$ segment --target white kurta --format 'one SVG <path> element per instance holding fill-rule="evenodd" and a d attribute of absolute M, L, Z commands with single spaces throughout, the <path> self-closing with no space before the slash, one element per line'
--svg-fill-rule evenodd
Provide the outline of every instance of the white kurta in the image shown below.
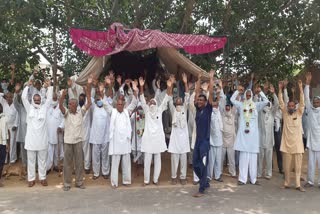
<path fill-rule="evenodd" d="M 13 103 L 17 111 L 19 116 L 17 133 L 16 137 L 16 141 L 19 142 L 24 142 L 25 140 L 26 132 L 27 128 L 27 124 L 26 119 L 27 113 L 25 108 L 22 103 L 22 100 L 18 100 L 21 99 L 21 93 L 19 94 L 14 93 L 14 99 Z"/>
<path fill-rule="evenodd" d="M 259 153 L 259 139 L 258 118 L 258 112 L 264 108 L 267 104 L 269 101 L 263 92 L 260 92 L 260 95 L 263 99 L 263 101 L 255 103 L 255 108 L 252 113 L 251 116 L 249 123 L 249 128 L 250 132 L 249 133 L 245 133 L 246 125 L 246 123 L 244 115 L 244 106 L 243 102 L 237 101 L 236 98 L 240 92 L 236 91 L 231 97 L 231 101 L 236 108 L 239 113 L 239 121 L 238 119 L 239 126 L 236 138 L 234 149 L 238 151 L 248 152 L 253 153 Z"/>
<path fill-rule="evenodd" d="M 265 106 L 262 111 L 259 112 L 259 116 L 258 120 L 259 124 L 259 138 L 260 148 L 271 149 L 272 151 L 274 144 L 274 124 L 276 113 L 279 107 L 279 102 L 277 97 L 275 94 L 273 95 L 274 103 L 272 107 Z"/>
<path fill-rule="evenodd" d="M 49 107 L 47 113 L 47 120 L 48 138 L 48 142 L 51 144 L 56 144 L 58 143 L 58 139 L 57 130 L 62 122 L 64 118 L 59 108 L 59 106 L 58 104 L 55 108 L 52 106 Z"/>
<path fill-rule="evenodd" d="M 106 109 L 102 107 L 100 108 L 94 104 L 93 105 L 93 113 L 92 124 L 90 133 L 90 137 L 89 142 L 92 144 L 104 144 L 108 142 L 109 142 L 109 135 L 110 121 L 110 117 L 109 113 L 107 113 Z"/>
<path fill-rule="evenodd" d="M 320 151 L 320 108 L 314 108 L 311 103 L 310 101 L 309 94 L 309 85 L 306 85 L 304 89 L 305 98 L 305 102 L 306 108 L 308 112 L 308 124 L 310 125 L 307 134 L 307 146 L 310 150 L 315 151 Z"/>
<path fill-rule="evenodd" d="M 173 102 L 172 97 L 169 102 L 170 109 L 172 116 L 172 121 L 173 121 L 171 134 L 169 144 L 168 152 L 172 153 L 181 154 L 187 153 L 191 151 L 190 150 L 189 136 L 187 118 L 187 114 L 189 99 L 189 95 L 187 92 L 185 95 L 185 99 L 184 104 L 180 112 L 177 111 L 173 104 Z"/>
<path fill-rule="evenodd" d="M 116 109 L 111 106 L 107 100 L 108 98 L 105 97 L 104 102 L 104 107 L 111 116 L 110 125 L 109 140 L 110 138 L 109 149 L 109 155 L 123 155 L 131 153 L 131 133 L 132 131 L 130 119 L 130 112 L 132 112 L 135 108 L 137 104 L 137 100 L 134 96 L 129 106 L 122 111 L 124 112 L 120 112 Z"/>
<path fill-rule="evenodd" d="M 29 103 L 27 94 L 29 88 L 30 87 L 26 86 L 23 91 L 22 96 L 22 100 L 27 112 L 27 131 L 25 141 L 25 149 L 34 151 L 47 150 L 48 148 L 48 143 L 47 120 L 47 111 L 50 106 L 50 105 L 52 98 L 52 87 L 49 88 L 48 92 L 48 96 L 46 102 L 39 107 L 41 108 L 36 108 L 32 105 Z"/>
<path fill-rule="evenodd" d="M 7 128 L 11 130 L 13 126 L 14 127 L 17 127 L 18 125 L 18 113 L 16 109 L 13 104 L 13 102 L 10 106 L 4 98 L 3 99 L 3 95 L 4 94 L 0 93 L 0 103 L 2 104 L 3 108 L 3 113 L 5 114 L 6 118 Z"/>
<path fill-rule="evenodd" d="M 219 109 L 213 109 L 211 116 L 210 131 L 210 145 L 213 146 L 218 147 L 223 145 L 222 136 L 222 132 L 223 126 L 221 116 Z"/>
<path fill-rule="evenodd" d="M 145 113 L 145 130 L 142 139 L 141 151 L 146 153 L 153 154 L 157 154 L 163 152 L 167 150 L 167 148 L 165 140 L 165 135 L 163 129 L 162 118 L 162 114 L 167 108 L 168 96 L 166 95 L 162 102 L 160 106 L 157 107 L 157 110 L 156 115 L 153 119 L 150 112 L 149 107 L 146 103 L 146 101 L 144 96 L 143 93 L 140 97 L 141 103 Z"/>

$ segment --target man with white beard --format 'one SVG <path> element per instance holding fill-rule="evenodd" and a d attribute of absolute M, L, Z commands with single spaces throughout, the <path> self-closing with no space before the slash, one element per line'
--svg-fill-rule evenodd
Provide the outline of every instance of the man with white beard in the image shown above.
<path fill-rule="evenodd" d="M 240 151 L 239 160 L 239 174 L 238 185 L 243 185 L 247 183 L 248 175 L 248 170 L 249 168 L 250 182 L 252 184 L 259 185 L 257 178 L 257 158 L 259 151 L 258 112 L 261 111 L 268 103 L 269 101 L 259 86 L 256 90 L 256 93 L 260 95 L 262 101 L 258 102 L 254 102 L 252 99 L 254 95 L 250 89 L 245 91 L 244 96 L 244 102 L 239 101 L 235 100 L 239 93 L 242 94 L 244 90 L 242 86 L 239 85 L 237 91 L 235 91 L 230 100 L 237 109 L 239 113 L 239 119 L 238 121 L 239 125 L 238 132 L 236 138 L 234 149 Z"/>
<path fill-rule="evenodd" d="M 170 182 L 174 185 L 177 184 L 177 169 L 180 162 L 180 182 L 183 186 L 187 183 L 186 179 L 187 169 L 187 153 L 190 152 L 189 135 L 188 130 L 187 117 L 187 113 L 189 98 L 187 77 L 185 73 L 182 73 L 182 79 L 184 84 L 185 90 L 185 97 L 183 102 L 181 98 L 177 98 L 175 103 L 176 105 L 174 107 L 172 99 L 169 101 L 169 105 L 172 116 L 172 129 L 169 144 L 168 152 L 171 153 L 171 177 L 172 181 Z M 170 90 L 169 94 L 173 94 Z M 166 89 L 171 90 L 173 89 Z"/>
<path fill-rule="evenodd" d="M 169 95 L 167 93 L 160 106 L 157 106 L 157 102 L 155 99 L 151 99 L 148 106 L 146 102 L 144 95 L 144 86 L 145 80 L 141 77 L 139 78 L 140 90 L 140 99 L 143 109 L 145 113 L 145 130 L 143 134 L 142 139 L 141 151 L 144 152 L 144 185 L 148 185 L 150 182 L 150 172 L 152 156 L 154 161 L 154 166 L 153 183 L 157 186 L 161 170 L 161 153 L 167 150 L 165 139 L 165 135 L 163 129 L 162 118 L 162 114 L 167 108 L 167 104 L 169 99 Z M 173 82 L 169 79 L 167 82 L 167 87 L 171 89 Z"/>
<path fill-rule="evenodd" d="M 110 158 L 108 153 L 109 145 L 109 137 L 110 119 L 110 115 L 103 106 L 104 85 L 100 85 L 101 91 L 95 103 L 92 108 L 93 108 L 92 124 L 90 133 L 90 137 L 89 141 L 92 145 L 92 156 L 93 180 L 97 180 L 100 175 L 100 168 L 102 173 L 102 177 L 105 179 L 109 179 L 110 169 Z"/>
<path fill-rule="evenodd" d="M 318 164 L 318 168 L 320 173 L 320 96 L 315 96 L 313 99 L 313 104 L 311 104 L 309 96 L 310 85 L 312 77 L 311 72 L 308 72 L 306 76 L 306 85 L 304 89 L 304 93 L 306 109 L 308 113 L 308 119 L 309 129 L 307 133 L 307 148 L 309 149 L 308 166 L 308 175 L 307 182 L 304 187 L 310 187 L 314 185 L 314 180 L 316 168 L 316 164 Z M 320 188 L 320 176 L 318 173 L 318 185 Z"/>
<path fill-rule="evenodd" d="M 6 117 L 6 124 L 10 134 L 10 148 L 9 155 L 10 153 L 9 162 L 11 165 L 17 161 L 17 154 L 16 147 L 17 149 L 16 140 L 16 133 L 18 125 L 18 120 L 19 120 L 18 116 L 17 111 L 13 104 L 13 94 L 9 91 L 5 96 L 5 100 L 2 93 L 0 93 L 0 104 L 2 104 L 3 108 L 3 112 Z"/>
<path fill-rule="evenodd" d="M 137 81 L 132 82 L 132 87 L 135 95 L 132 98 L 130 105 L 126 108 L 124 108 L 125 104 L 125 100 L 123 96 L 119 96 L 117 101 L 116 108 L 114 108 L 108 102 L 104 102 L 104 106 L 108 113 L 111 114 L 109 136 L 110 140 L 109 147 L 109 154 L 112 158 L 111 165 L 111 184 L 113 188 L 118 188 L 118 174 L 120 162 L 121 160 L 122 168 L 122 184 L 125 186 L 131 185 L 131 161 L 130 157 L 131 149 L 131 131 L 132 131 L 130 119 L 130 115 L 133 111 L 137 104 L 137 100 L 135 96 L 138 94 Z M 111 102 L 112 88 L 110 76 L 106 76 L 105 80 L 108 92 L 108 98 Z M 103 89 L 101 89 L 100 94 L 103 94 Z"/>
<path fill-rule="evenodd" d="M 22 95 L 22 101 L 27 113 L 27 129 L 25 141 L 25 149 L 27 150 L 28 168 L 28 186 L 32 188 L 35 184 L 36 160 L 38 160 L 38 166 L 39 180 L 44 187 L 48 185 L 46 178 L 46 165 L 48 149 L 48 143 L 47 120 L 47 112 L 49 108 L 52 101 L 53 88 L 49 86 L 46 102 L 43 104 L 41 104 L 41 96 L 37 94 L 33 95 L 32 100 L 32 104 L 29 103 L 28 97 L 28 93 L 29 87 L 33 84 L 31 79 L 28 84 L 24 89 Z"/>
<path fill-rule="evenodd" d="M 59 154 L 63 153 L 63 147 L 60 142 L 59 141 L 58 136 L 58 129 L 63 120 L 63 116 L 58 105 L 58 97 L 56 93 L 54 93 L 52 99 L 52 101 L 48 110 L 47 114 L 47 118 L 48 140 L 48 147 L 47 168 L 47 174 L 51 171 L 52 165 L 54 171 L 59 172 L 58 166 L 59 158 Z M 61 146 L 59 148 L 59 142 Z M 60 151 L 58 149 L 60 148 Z"/>
<path fill-rule="evenodd" d="M 258 157 L 259 157 L 258 164 L 258 178 L 261 178 L 263 173 L 263 164 L 265 160 L 265 177 L 267 180 L 271 179 L 272 175 L 272 160 L 273 156 L 274 136 L 274 122 L 277 110 L 278 110 L 279 106 L 279 102 L 277 97 L 275 93 L 275 89 L 271 84 L 269 90 L 272 95 L 273 99 L 273 104 L 270 102 L 264 107 L 262 111 L 259 112 L 259 116 L 258 120 L 259 124 L 259 135 L 260 151 Z"/>

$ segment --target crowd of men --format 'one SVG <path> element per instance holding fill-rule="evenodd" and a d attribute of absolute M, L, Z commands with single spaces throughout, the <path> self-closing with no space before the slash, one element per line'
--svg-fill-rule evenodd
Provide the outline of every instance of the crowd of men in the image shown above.
<path fill-rule="evenodd" d="M 222 80 L 214 80 L 215 73 L 212 69 L 209 73 L 210 80 L 203 82 L 201 74 L 196 82 L 192 83 L 187 75 L 183 73 L 176 77 L 171 75 L 165 79 L 155 78 L 149 87 L 144 76 L 134 80 L 116 76 L 111 70 L 101 82 L 92 76 L 88 77 L 87 84 L 83 87 L 75 83 L 75 78 L 68 79 L 68 88 L 59 91 L 49 79 L 45 79 L 44 84 L 33 75 L 26 84 L 16 83 L 12 92 L 7 87 L 14 82 L 2 81 L 0 99 L 0 186 L 3 186 L 2 171 L 5 163 L 14 164 L 21 155 L 23 169 L 27 172 L 28 187 L 33 187 L 36 183 L 36 170 L 41 185 L 48 186 L 47 175 L 51 170 L 58 171 L 62 168 L 59 163 L 63 159 L 63 189 L 68 192 L 72 185 L 72 174 L 75 174 L 75 187 L 85 189 L 83 175 L 93 172 L 93 181 L 101 176 L 106 179 L 110 178 L 111 186 L 116 189 L 119 184 L 119 166 L 121 161 L 122 185 L 128 186 L 132 183 L 131 172 L 131 162 L 144 166 L 144 185 L 158 185 L 161 171 L 161 154 L 167 150 L 171 155 L 171 182 L 174 186 L 178 181 L 184 186 L 187 182 L 187 173 L 188 163 L 193 165 L 193 184 L 199 184 L 199 190 L 193 197 L 202 197 L 209 186 L 212 179 L 223 183 L 222 175 L 224 164 L 228 162 L 228 173 L 236 179 L 238 170 L 238 185 L 247 185 L 248 177 L 251 184 L 260 185 L 258 179 L 263 177 L 268 180 L 272 178 L 273 149 L 275 148 L 279 172 L 284 174 L 284 185 L 280 188 L 290 188 L 290 176 L 293 161 L 295 176 L 295 188 L 302 192 L 306 191 L 300 183 L 302 161 L 305 142 L 309 152 L 307 187 L 313 186 L 317 162 L 320 170 L 320 97 L 316 96 L 310 101 L 310 92 L 311 74 L 307 72 L 304 89 L 302 80 L 298 80 L 299 94 L 299 102 L 288 98 L 287 81 L 280 81 L 277 94 L 275 87 L 270 84 L 253 88 L 253 75 L 246 89 L 233 78 L 227 92 Z M 172 131 L 166 143 L 166 131 L 169 122 Z M 150 180 L 151 163 L 153 162 L 153 176 Z M 166 112 L 172 116 L 169 121 Z M 154 94 L 150 93 L 150 88 L 154 90 Z M 320 185 L 320 176 L 317 184 Z"/>

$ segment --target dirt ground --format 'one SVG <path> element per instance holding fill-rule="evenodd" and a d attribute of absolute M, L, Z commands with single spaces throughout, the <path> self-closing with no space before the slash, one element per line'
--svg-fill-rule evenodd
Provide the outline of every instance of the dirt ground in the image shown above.
<path fill-rule="evenodd" d="M 166 187 L 171 186 L 171 175 L 170 154 L 166 152 L 162 154 L 162 168 L 158 187 Z M 143 181 L 143 167 L 137 168 L 137 164 L 132 164 L 132 183 L 131 187 L 125 187 L 121 186 L 121 171 L 119 177 L 119 188 L 142 187 Z M 27 182 L 19 176 L 15 175 L 11 175 L 4 180 L 5 188 L 27 188 Z M 105 179 L 100 176 L 97 180 L 92 180 L 93 174 L 91 173 L 89 174 L 85 174 L 85 184 L 87 187 L 94 186 L 99 186 L 109 188 L 111 188 L 110 179 Z M 62 187 L 63 181 L 63 176 L 56 172 L 53 171 L 48 174 L 47 178 L 49 186 Z M 279 185 L 279 179 L 274 178 L 282 178 L 282 175 L 278 173 L 278 171 L 275 154 L 274 152 L 273 171 L 273 178 L 269 181 L 275 183 L 275 185 Z M 228 171 L 225 165 L 223 175 L 222 177 L 224 182 L 237 184 L 237 179 L 233 178 L 228 175 Z M 307 173 L 307 152 L 303 156 L 302 178 L 306 179 Z M 187 173 L 187 179 L 188 181 L 187 186 L 192 186 L 192 167 L 193 166 L 189 165 Z M 20 161 L 10 167 L 9 172 L 11 171 L 14 174 L 18 174 L 21 165 Z M 154 185 L 150 185 L 146 188 L 155 187 Z M 40 187 L 38 180 L 36 186 Z M 153 170 L 151 170 L 151 177 L 152 179 Z M 179 182 L 178 182 L 177 186 L 181 186 Z M 179 169 L 178 171 L 178 177 L 179 175 Z M 295 175 L 292 173 L 292 177 Z M 304 184 L 304 182 L 301 183 Z M 219 183 L 216 184 L 219 185 Z"/>

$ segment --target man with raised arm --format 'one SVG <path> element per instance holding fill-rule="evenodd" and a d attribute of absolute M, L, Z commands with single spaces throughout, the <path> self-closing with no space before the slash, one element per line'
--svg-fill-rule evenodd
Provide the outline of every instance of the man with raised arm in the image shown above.
<path fill-rule="evenodd" d="M 260 87 L 256 87 L 256 93 L 260 95 L 262 101 L 258 102 L 253 102 L 253 94 L 250 89 L 246 90 L 244 94 L 244 101 L 242 102 L 236 99 L 238 95 L 243 93 L 244 90 L 242 86 L 239 85 L 237 91 L 235 91 L 230 100 L 237 109 L 239 113 L 239 117 L 238 122 L 239 126 L 234 147 L 234 149 L 240 152 L 239 157 L 239 172 L 238 185 L 243 185 L 247 183 L 248 175 L 248 169 L 249 171 L 250 179 L 250 183 L 253 184 L 260 185 L 257 181 L 257 159 L 259 151 L 259 140 L 258 117 L 258 112 L 260 111 L 268 104 L 269 100 L 262 91 Z"/>
<path fill-rule="evenodd" d="M 207 179 L 207 172 L 208 158 L 210 146 L 210 125 L 212 110 L 212 98 L 213 86 L 214 82 L 213 80 L 214 72 L 215 71 L 211 70 L 209 76 L 210 74 L 209 93 L 209 101 L 205 94 L 200 94 L 201 75 L 199 75 L 195 90 L 196 92 L 195 96 L 196 116 L 195 121 L 196 119 L 196 140 L 193 153 L 193 168 L 195 173 L 199 179 L 199 191 L 192 196 L 195 197 L 200 197 L 204 196 L 204 191 L 210 186 Z"/>
<path fill-rule="evenodd" d="M 296 110 L 296 106 L 293 100 L 288 102 L 287 106 L 285 106 L 282 91 L 284 86 L 283 82 L 279 82 L 279 106 L 282 111 L 283 115 L 283 131 L 281 145 L 280 150 L 283 155 L 283 164 L 285 176 L 284 184 L 281 188 L 290 188 L 290 173 L 292 169 L 290 164 L 294 158 L 294 163 L 296 182 L 296 189 L 302 192 L 305 192 L 304 188 L 300 186 L 300 181 L 302 161 L 304 150 L 302 139 L 302 117 L 304 110 L 305 105 L 304 101 L 304 97 L 302 85 L 302 81 L 299 79 L 298 83 L 300 91 L 300 97 L 299 106 Z"/>
<path fill-rule="evenodd" d="M 71 187 L 71 178 L 74 167 L 75 169 L 75 187 L 82 189 L 86 189 L 83 180 L 83 174 L 84 169 L 83 165 L 84 161 L 83 148 L 84 137 L 83 122 L 83 117 L 90 107 L 92 103 L 90 98 L 91 94 L 91 85 L 93 81 L 91 75 L 88 79 L 86 90 L 86 96 L 90 99 L 88 99 L 87 103 L 77 110 L 78 104 L 78 100 L 74 98 L 69 99 L 68 104 L 68 110 L 63 105 L 64 100 L 67 93 L 67 89 L 63 90 L 62 96 L 60 98 L 59 103 L 59 107 L 61 111 L 64 116 L 64 127 L 65 125 L 64 133 L 64 164 L 63 162 L 64 188 L 63 186 L 64 191 L 69 191 Z"/>

